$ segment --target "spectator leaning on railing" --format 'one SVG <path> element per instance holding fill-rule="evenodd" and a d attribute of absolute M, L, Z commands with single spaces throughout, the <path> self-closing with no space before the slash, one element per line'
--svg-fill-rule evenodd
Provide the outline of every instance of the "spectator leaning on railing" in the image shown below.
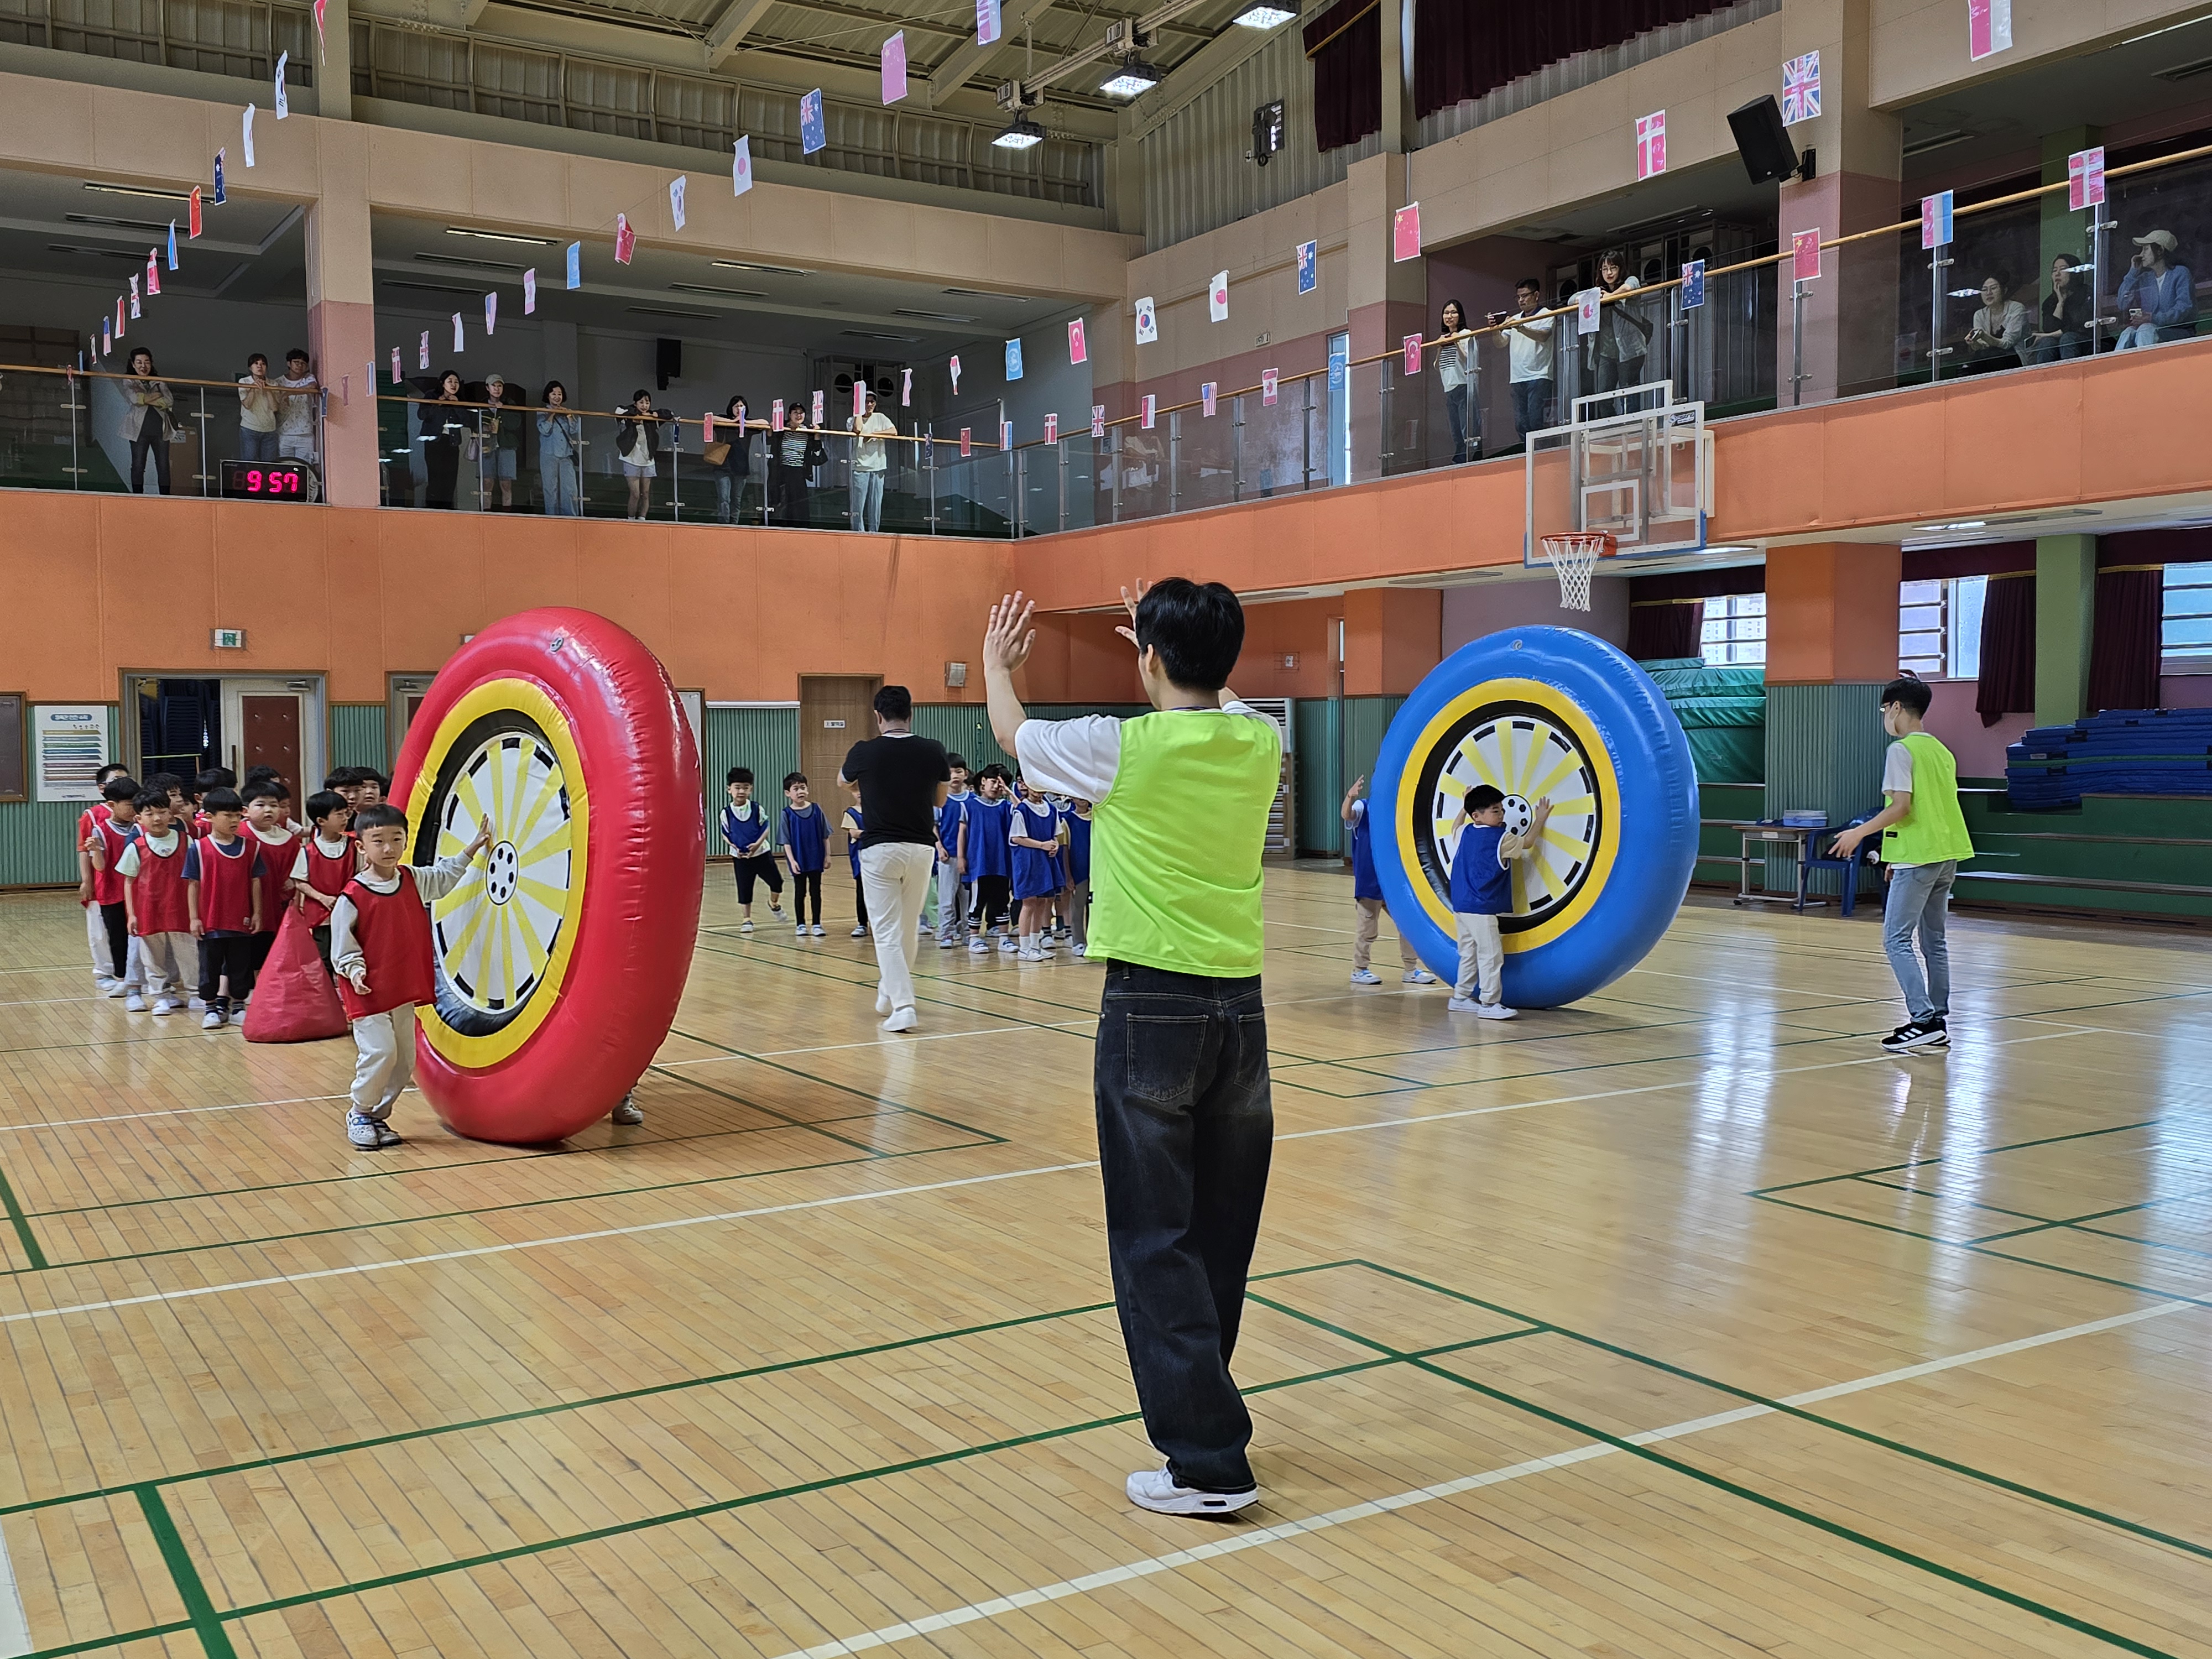
<path fill-rule="evenodd" d="M 266 463 L 278 459 L 278 412 L 283 396 L 269 378 L 269 362 L 264 354 L 255 352 L 247 358 L 247 374 L 239 378 L 240 413 L 239 458 L 240 461 Z"/>
<path fill-rule="evenodd" d="M 318 459 L 316 432 L 320 387 L 312 368 L 309 355 L 304 349 L 295 348 L 287 353 L 287 372 L 277 382 L 283 394 L 278 428 L 277 453 L 280 458 L 313 463 Z"/>
<path fill-rule="evenodd" d="M 540 396 L 544 408 L 535 416 L 538 437 L 538 459 L 544 512 L 554 516 L 581 516 L 580 474 L 582 445 L 580 415 L 564 410 L 567 395 L 564 385 L 557 380 L 548 381 Z"/>
<path fill-rule="evenodd" d="M 143 477 L 147 456 L 151 453 L 155 463 L 156 493 L 162 495 L 172 493 L 168 447 L 173 428 L 173 396 L 166 384 L 157 379 L 153 356 L 146 348 L 133 349 L 127 361 L 128 376 L 120 387 L 127 405 L 120 433 L 130 447 L 130 484 L 133 493 L 144 493 Z"/>
<path fill-rule="evenodd" d="M 2134 239 L 2137 252 L 2121 283 L 2116 304 L 2122 328 L 2117 348 L 2124 349 L 2191 337 L 2195 332 L 2196 310 L 2192 276 L 2188 267 L 2175 261 L 2179 244 L 2173 234 L 2161 228 Z"/>

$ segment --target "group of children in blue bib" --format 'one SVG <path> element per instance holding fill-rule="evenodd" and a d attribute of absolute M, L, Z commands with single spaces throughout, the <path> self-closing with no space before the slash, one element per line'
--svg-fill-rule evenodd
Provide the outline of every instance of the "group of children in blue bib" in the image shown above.
<path fill-rule="evenodd" d="M 1025 961 L 1048 960 L 1057 939 L 1071 941 L 1074 957 L 1086 955 L 1091 823 L 1091 802 L 1045 794 L 994 762 L 971 775 L 963 756 L 952 754 L 948 798 L 936 811 L 936 876 L 921 927 L 944 951 L 964 945 L 973 953 L 1006 952 Z M 753 796 L 754 774 L 746 767 L 730 769 L 720 830 L 732 852 L 743 933 L 754 932 L 752 908 L 757 886 L 767 884 L 770 915 L 781 921 L 783 878 L 787 870 L 793 885 L 793 921 L 799 934 L 823 937 L 820 884 L 835 831 L 802 773 L 792 772 L 782 781 L 786 803 L 775 820 Z M 859 840 L 866 826 L 857 801 L 839 816 L 854 886 L 857 939 L 871 930 L 860 877 Z"/>

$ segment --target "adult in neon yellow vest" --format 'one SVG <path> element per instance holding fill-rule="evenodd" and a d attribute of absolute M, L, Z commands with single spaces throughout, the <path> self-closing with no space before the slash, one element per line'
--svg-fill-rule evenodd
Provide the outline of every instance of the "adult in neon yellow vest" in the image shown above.
<path fill-rule="evenodd" d="M 1882 693 L 1881 713 L 1886 731 L 1893 739 L 1886 753 L 1882 782 L 1887 805 L 1864 824 L 1842 832 L 1832 844 L 1836 856 L 1851 857 L 1864 841 L 1878 835 L 1889 882 L 1885 914 L 1885 949 L 1906 1002 L 1908 1020 L 1883 1040 L 1882 1047 L 1894 1054 L 1948 1049 L 1948 959 L 1946 931 L 1947 908 L 1960 861 L 1975 855 L 1959 804 L 1955 760 L 1946 746 L 1921 728 L 1933 694 L 1916 676 L 1894 680 Z"/>
<path fill-rule="evenodd" d="M 1255 1502 L 1258 1488 L 1247 1454 L 1253 1425 L 1230 1372 L 1272 1155 L 1273 1121 L 1261 985 L 1261 854 L 1281 767 L 1282 736 L 1272 720 L 1236 700 L 1225 685 L 1243 644 L 1243 613 L 1229 587 L 1174 578 L 1124 594 L 1142 687 L 1155 712 L 1125 721 L 1102 715 L 1055 723 L 1026 719 L 1012 679 L 1031 649 L 1033 605 L 1017 592 L 994 608 L 982 654 L 990 718 L 1000 744 L 1017 757 L 1025 781 L 1094 803 L 1089 961 L 1107 966 L 1093 1073 L 1109 1258 L 1125 1340 L 1149 1438 L 1167 1461 L 1128 1476 L 1125 1492 L 1136 1505 L 1165 1514 L 1220 1516 Z"/>

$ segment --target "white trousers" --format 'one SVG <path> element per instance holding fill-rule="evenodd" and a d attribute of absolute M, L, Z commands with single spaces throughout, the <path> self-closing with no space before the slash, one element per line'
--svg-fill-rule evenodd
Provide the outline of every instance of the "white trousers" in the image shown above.
<path fill-rule="evenodd" d="M 198 984 L 198 949 L 196 939 L 188 932 L 168 932 L 132 938 L 125 984 L 131 989 L 174 1000 L 181 1005 L 188 996 L 187 988 Z"/>
<path fill-rule="evenodd" d="M 1479 982 L 1481 1003 L 1497 1006 L 1502 1000 L 1502 972 L 1504 961 L 1498 917 L 1455 912 L 1459 952 L 1459 971 L 1454 994 L 1461 999 L 1474 999 Z"/>
<path fill-rule="evenodd" d="M 885 842 L 860 849 L 861 885 L 879 969 L 879 989 L 895 1012 L 915 1007 L 913 973 L 918 926 L 933 872 L 932 848 L 923 844 Z"/>
<path fill-rule="evenodd" d="M 350 1097 L 352 1112 L 380 1122 L 389 1118 L 394 1101 L 411 1080 L 415 1059 L 416 1025 L 414 1005 L 410 1005 L 356 1018 L 351 1023 L 358 1055 Z"/>

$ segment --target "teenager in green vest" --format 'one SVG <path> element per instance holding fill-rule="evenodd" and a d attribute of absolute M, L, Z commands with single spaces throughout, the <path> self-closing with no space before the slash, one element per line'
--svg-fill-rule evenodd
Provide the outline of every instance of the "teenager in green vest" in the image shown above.
<path fill-rule="evenodd" d="M 1892 741 L 1886 754 L 1882 782 L 1887 805 L 1864 824 L 1842 832 L 1832 842 L 1833 855 L 1850 858 L 1863 841 L 1878 835 L 1889 884 L 1885 915 L 1885 949 L 1907 1004 L 1908 1020 L 1882 1041 L 1893 1054 L 1947 1049 L 1949 978 L 1945 914 L 1960 861 L 1975 855 L 1959 804 L 1955 759 L 1945 745 L 1921 728 L 1933 694 L 1916 676 L 1894 680 L 1882 693 L 1881 715 Z"/>
<path fill-rule="evenodd" d="M 1282 739 L 1274 723 L 1225 690 L 1244 638 L 1242 607 L 1229 587 L 1174 578 L 1124 595 L 1139 678 L 1154 712 L 1127 721 L 1101 715 L 1057 723 L 1026 719 L 1012 678 L 1030 653 L 1034 606 L 1018 592 L 994 608 L 982 653 L 993 731 L 1030 783 L 1093 802 L 1089 960 L 1107 966 L 1093 1075 L 1109 1258 L 1120 1319 L 1148 1437 L 1166 1463 L 1128 1476 L 1126 1494 L 1139 1507 L 1171 1515 L 1224 1516 L 1255 1501 L 1259 1491 L 1247 1454 L 1253 1424 L 1230 1371 L 1270 1164 L 1273 1127 L 1261 989 L 1261 854 L 1281 770 Z"/>

